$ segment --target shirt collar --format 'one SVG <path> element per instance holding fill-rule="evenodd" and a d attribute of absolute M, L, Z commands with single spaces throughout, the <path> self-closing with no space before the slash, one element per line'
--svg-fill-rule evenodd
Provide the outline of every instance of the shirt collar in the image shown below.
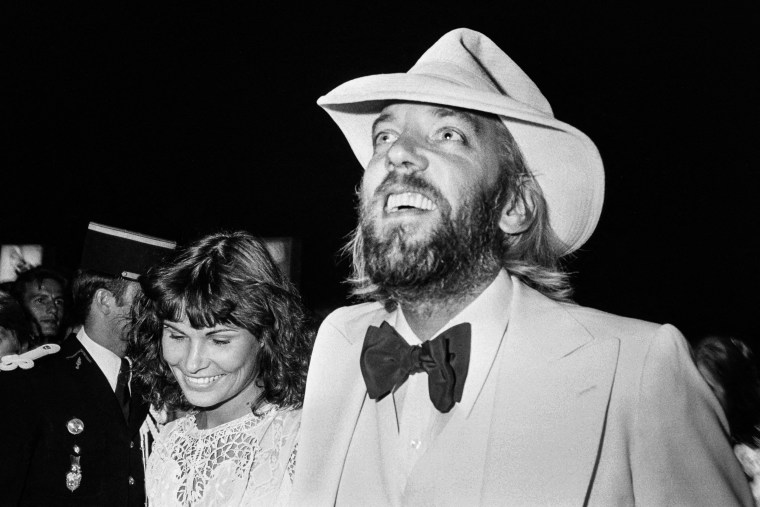
<path fill-rule="evenodd" d="M 505 334 L 510 313 L 509 308 L 512 298 L 513 283 L 506 271 L 502 269 L 492 283 L 473 301 L 461 312 L 444 325 L 435 336 L 456 325 L 467 322 L 471 324 L 471 343 L 470 362 L 462 399 L 458 406 L 469 413 L 483 387 Z M 399 308 L 388 320 L 410 345 L 420 345 L 421 341 L 414 333 L 403 315 L 403 311 Z"/>
<path fill-rule="evenodd" d="M 106 377 L 113 391 L 115 390 L 119 371 L 121 366 L 121 358 L 108 349 L 97 343 L 89 337 L 82 326 L 77 333 L 76 337 L 93 359 Z"/>

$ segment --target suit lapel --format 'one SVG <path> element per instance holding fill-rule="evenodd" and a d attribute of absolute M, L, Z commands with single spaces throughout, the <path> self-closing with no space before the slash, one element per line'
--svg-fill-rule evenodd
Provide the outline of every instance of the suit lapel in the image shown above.
<path fill-rule="evenodd" d="M 565 503 L 582 504 L 593 476 L 602 437 L 605 417 L 616 367 L 619 343 L 617 339 L 602 340 L 592 336 L 568 313 L 567 308 L 516 282 L 512 310 L 505 342 L 500 354 L 495 400 L 486 465 L 488 472 L 483 494 L 484 504 L 499 502 L 540 505 L 555 505 Z"/>

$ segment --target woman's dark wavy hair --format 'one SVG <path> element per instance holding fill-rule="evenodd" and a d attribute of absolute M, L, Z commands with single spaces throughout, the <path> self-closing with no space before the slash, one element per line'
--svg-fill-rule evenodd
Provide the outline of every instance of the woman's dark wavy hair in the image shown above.
<path fill-rule="evenodd" d="M 134 360 L 134 377 L 146 387 L 147 398 L 154 406 L 174 410 L 187 410 L 191 408 L 168 366 L 163 359 L 161 345 L 164 321 L 181 321 L 186 315 L 193 328 L 213 327 L 218 324 L 232 325 L 247 330 L 261 342 L 257 357 L 257 383 L 264 391 L 252 405 L 256 411 L 263 403 L 271 403 L 282 408 L 297 408 L 302 405 L 307 371 L 313 340 L 313 334 L 297 290 L 279 270 L 263 243 L 245 231 L 212 233 L 176 251 L 170 259 L 150 271 L 140 281 L 143 293 L 135 300 L 130 336 L 130 349 L 128 353 Z"/>
<path fill-rule="evenodd" d="M 727 336 L 716 335 L 703 338 L 695 348 L 695 361 L 700 368 L 704 368 L 725 393 L 725 402 L 724 409 L 730 428 L 731 438 L 737 443 L 742 443 L 754 448 L 760 447 L 760 378 L 752 350 L 740 339 Z"/>

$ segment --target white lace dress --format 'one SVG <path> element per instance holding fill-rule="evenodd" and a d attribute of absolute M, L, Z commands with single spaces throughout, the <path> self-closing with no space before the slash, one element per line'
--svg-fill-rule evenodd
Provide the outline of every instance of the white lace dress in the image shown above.
<path fill-rule="evenodd" d="M 250 414 L 211 429 L 197 429 L 194 412 L 167 424 L 161 431 L 154 444 L 146 466 L 146 488 L 150 507 L 198 507 L 256 505 L 285 505 L 292 486 L 298 430 L 300 426 L 301 410 L 281 410 L 272 407 L 261 416 Z"/>

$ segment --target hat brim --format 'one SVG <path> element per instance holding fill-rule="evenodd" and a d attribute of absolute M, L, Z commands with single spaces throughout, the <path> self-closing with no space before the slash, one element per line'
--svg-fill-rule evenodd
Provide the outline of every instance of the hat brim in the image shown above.
<path fill-rule="evenodd" d="M 325 109 L 342 130 L 359 162 L 365 169 L 372 156 L 372 124 L 388 101 L 416 102 L 450 106 L 498 115 L 509 129 L 521 150 L 530 170 L 541 187 L 549 209 L 550 224 L 564 246 L 563 255 L 578 249 L 590 237 L 600 218 L 604 195 L 604 171 L 600 155 L 594 143 L 584 134 L 575 128 L 548 115 L 501 94 L 469 88 L 436 76 L 407 73 L 368 76 L 348 81 L 318 99 L 317 103 Z"/>

